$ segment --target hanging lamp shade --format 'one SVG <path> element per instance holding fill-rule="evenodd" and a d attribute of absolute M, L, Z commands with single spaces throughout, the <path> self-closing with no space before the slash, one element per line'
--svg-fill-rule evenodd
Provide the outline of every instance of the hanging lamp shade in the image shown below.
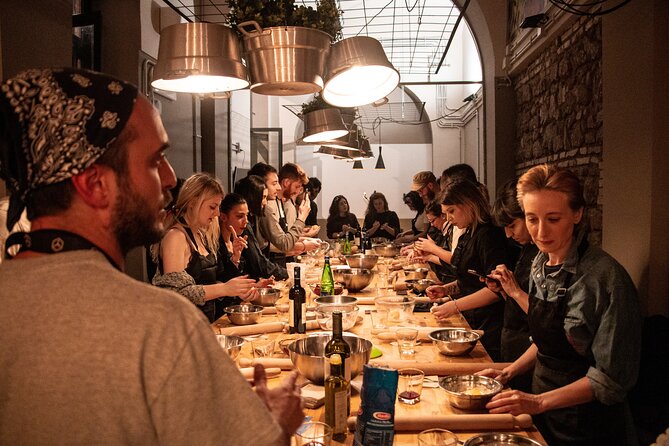
<path fill-rule="evenodd" d="M 305 129 L 303 134 L 302 141 L 306 143 L 318 142 L 331 140 L 348 135 L 349 131 L 346 127 L 343 121 L 341 111 L 337 108 L 326 108 L 309 112 L 304 115 L 304 125 Z"/>
<path fill-rule="evenodd" d="M 399 84 L 400 74 L 389 61 L 380 42 L 373 38 L 365 36 L 356 36 L 339 41 L 333 45 L 328 60 L 328 69 L 322 94 L 325 101 L 339 107 L 351 107 L 368 104 L 382 99 L 392 92 Z"/>
<path fill-rule="evenodd" d="M 378 156 L 376 164 L 375 169 L 385 169 L 385 164 L 382 155 L 382 146 L 379 146 L 379 156 Z"/>
<path fill-rule="evenodd" d="M 239 40 L 231 29 L 222 25 L 210 23 L 179 23 L 165 28 L 161 33 L 158 60 L 154 70 L 152 86 L 157 89 L 176 92 L 197 93 L 214 93 L 242 89 L 249 85 L 246 68 L 242 62 Z"/>
<path fill-rule="evenodd" d="M 336 148 L 347 149 L 352 149 L 359 150 L 358 132 L 358 128 L 356 124 L 351 124 L 348 128 L 348 132 L 343 136 L 334 139 L 320 142 L 322 145 Z"/>
<path fill-rule="evenodd" d="M 363 166 L 361 160 L 355 160 L 353 164 L 353 169 L 363 169 Z"/>
<path fill-rule="evenodd" d="M 325 154 L 333 156 L 338 158 L 351 159 L 361 156 L 363 154 L 356 148 L 344 148 L 327 146 L 323 145 L 314 153 Z"/>

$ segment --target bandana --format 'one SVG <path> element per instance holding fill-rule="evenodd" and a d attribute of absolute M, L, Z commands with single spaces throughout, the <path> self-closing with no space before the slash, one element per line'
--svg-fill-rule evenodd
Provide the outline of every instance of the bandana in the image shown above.
<path fill-rule="evenodd" d="M 80 69 L 65 68 L 61 69 L 35 69 L 24 71 L 0 84 L 0 177 L 6 181 L 10 199 L 7 221 L 8 229 L 14 226 L 25 206 L 26 200 L 31 192 L 42 187 L 62 182 L 82 172 L 102 155 L 116 139 L 125 126 L 132 112 L 137 95 L 136 87 L 107 75 Z"/>

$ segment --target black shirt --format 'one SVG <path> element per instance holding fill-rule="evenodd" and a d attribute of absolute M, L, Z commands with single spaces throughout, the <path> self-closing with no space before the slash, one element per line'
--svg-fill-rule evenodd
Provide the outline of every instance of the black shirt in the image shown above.
<path fill-rule="evenodd" d="M 380 228 L 372 234 L 367 235 L 372 238 L 382 237 L 393 241 L 400 232 L 400 225 L 398 215 L 393 211 L 385 211 L 385 212 L 374 215 L 369 214 L 365 216 L 364 225 L 365 230 L 368 231 L 376 220 L 382 225 L 386 223 L 396 231 L 393 235 L 385 230 Z"/>
<path fill-rule="evenodd" d="M 352 213 L 348 213 L 343 217 L 338 214 L 329 216 L 328 218 L 326 227 L 327 231 L 327 236 L 331 239 L 335 238 L 334 234 L 342 231 L 342 226 L 345 224 L 357 229 L 360 227 L 356 216 Z"/>
<path fill-rule="evenodd" d="M 308 226 L 313 226 L 318 224 L 317 216 L 318 212 L 318 208 L 316 202 L 312 200 L 310 200 L 310 211 L 305 221 L 305 225 Z"/>

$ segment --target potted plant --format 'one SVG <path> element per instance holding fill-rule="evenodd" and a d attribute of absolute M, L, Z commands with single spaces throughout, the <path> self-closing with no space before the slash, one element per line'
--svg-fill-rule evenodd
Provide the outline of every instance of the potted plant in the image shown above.
<path fill-rule="evenodd" d="M 342 37 L 340 16 L 341 12 L 337 7 L 334 0 L 318 0 L 316 9 L 302 5 L 295 6 L 294 0 L 265 1 L 261 0 L 228 0 L 229 11 L 226 23 L 242 35 L 242 40 L 251 83 L 251 90 L 256 93 L 275 95 L 300 95 L 318 92 L 323 88 L 323 76 L 325 68 L 325 60 L 332 42 Z M 286 66 L 287 61 L 291 61 L 290 66 Z"/>

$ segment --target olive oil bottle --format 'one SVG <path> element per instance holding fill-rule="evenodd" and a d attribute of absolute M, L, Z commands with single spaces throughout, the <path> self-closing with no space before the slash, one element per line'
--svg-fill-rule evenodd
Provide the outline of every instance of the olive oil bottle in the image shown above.
<path fill-rule="evenodd" d="M 330 369 L 330 374 L 325 381 L 325 421 L 333 430 L 333 440 L 340 442 L 344 442 L 346 438 L 347 424 L 347 419 L 350 411 L 349 386 L 349 381 L 343 376 L 342 359 L 339 354 L 334 353 L 329 357 Z"/>

